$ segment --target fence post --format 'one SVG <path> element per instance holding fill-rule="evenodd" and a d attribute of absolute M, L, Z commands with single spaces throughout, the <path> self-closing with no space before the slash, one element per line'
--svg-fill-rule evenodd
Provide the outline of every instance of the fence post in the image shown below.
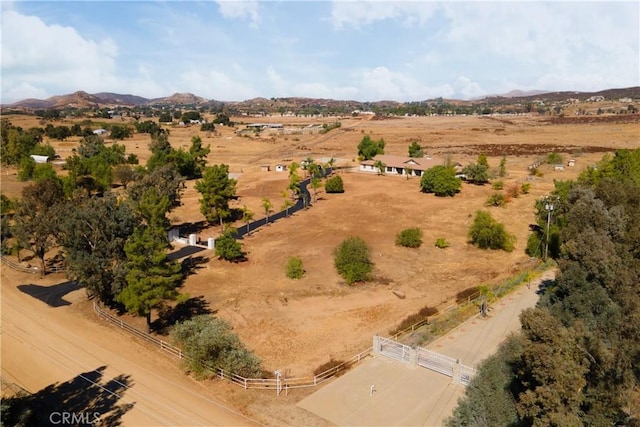
<path fill-rule="evenodd" d="M 373 348 L 372 352 L 374 356 L 375 356 L 379 355 L 380 351 L 380 338 L 376 333 L 373 338 Z"/>

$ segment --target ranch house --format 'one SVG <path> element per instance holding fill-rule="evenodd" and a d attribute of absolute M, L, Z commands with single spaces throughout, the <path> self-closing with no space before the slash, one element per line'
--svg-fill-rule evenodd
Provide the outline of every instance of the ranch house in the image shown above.
<path fill-rule="evenodd" d="M 367 172 L 379 173 L 379 169 L 375 165 L 377 161 L 381 161 L 385 166 L 385 172 L 386 174 L 403 176 L 408 172 L 410 176 L 421 176 L 424 171 L 432 167 L 445 164 L 445 159 L 441 157 L 431 156 L 428 155 L 421 158 L 416 158 L 391 155 L 377 155 L 373 160 L 365 160 L 360 163 L 360 171 Z M 461 164 L 455 163 L 456 169 L 460 168 Z"/>

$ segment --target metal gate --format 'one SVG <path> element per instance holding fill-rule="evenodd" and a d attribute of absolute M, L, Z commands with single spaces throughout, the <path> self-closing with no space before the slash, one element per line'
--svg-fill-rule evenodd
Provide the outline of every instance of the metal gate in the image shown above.
<path fill-rule="evenodd" d="M 422 348 L 418 348 L 417 352 L 417 363 L 421 366 L 443 374 L 453 378 L 454 375 L 454 369 L 457 362 L 456 359 Z"/>

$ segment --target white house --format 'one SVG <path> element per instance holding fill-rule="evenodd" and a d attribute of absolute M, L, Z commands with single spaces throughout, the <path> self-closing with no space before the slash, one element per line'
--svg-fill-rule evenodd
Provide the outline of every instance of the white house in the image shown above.
<path fill-rule="evenodd" d="M 108 131 L 106 129 L 100 128 L 99 129 L 93 130 L 93 134 L 98 135 L 103 135 L 107 134 Z"/>
<path fill-rule="evenodd" d="M 410 176 L 421 176 L 424 171 L 432 167 L 445 164 L 445 159 L 440 157 L 430 156 L 428 155 L 421 158 L 416 158 L 392 155 L 377 155 L 373 160 L 365 160 L 360 163 L 360 171 L 379 173 L 379 169 L 375 165 L 377 161 L 383 162 L 386 174 L 399 175 L 404 175 L 408 172 Z"/>

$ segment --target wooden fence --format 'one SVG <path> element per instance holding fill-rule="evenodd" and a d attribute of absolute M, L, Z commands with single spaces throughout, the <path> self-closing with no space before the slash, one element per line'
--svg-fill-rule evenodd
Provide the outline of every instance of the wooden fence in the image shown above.
<path fill-rule="evenodd" d="M 251 389 L 274 390 L 279 394 L 284 390 L 287 394 L 289 389 L 312 387 L 319 385 L 353 366 L 366 358 L 372 354 L 372 348 L 369 348 L 353 356 L 342 363 L 312 377 L 288 378 L 282 377 L 280 373 L 276 373 L 276 378 L 247 378 L 231 373 L 219 368 L 211 366 L 207 367 L 209 371 L 221 379 L 229 381 L 246 389 Z M 98 303 L 94 302 L 93 307 L 98 316 L 127 332 L 156 346 L 161 350 L 179 359 L 184 359 L 188 358 L 180 348 L 176 347 L 165 341 L 137 329 L 133 327 L 102 309 Z"/>

